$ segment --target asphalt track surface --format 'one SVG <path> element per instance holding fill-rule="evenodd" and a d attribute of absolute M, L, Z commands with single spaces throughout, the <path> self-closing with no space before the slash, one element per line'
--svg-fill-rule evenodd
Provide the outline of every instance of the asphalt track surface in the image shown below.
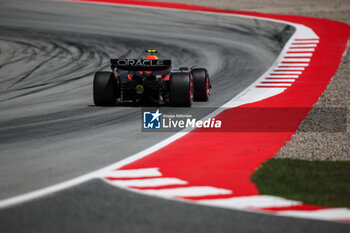
<path fill-rule="evenodd" d="M 0 1 L 0 200 L 55 184 L 95 170 L 125 158 L 146 148 L 173 134 L 171 133 L 142 133 L 140 125 L 141 108 L 137 106 L 129 106 L 102 108 L 93 106 L 92 93 L 92 80 L 95 70 L 109 70 L 109 58 L 122 57 L 136 58 L 142 56 L 145 48 L 155 48 L 161 51 L 161 57 L 172 59 L 175 67 L 197 65 L 207 67 L 211 75 L 213 90 L 209 103 L 196 103 L 186 112 L 204 115 L 209 113 L 208 107 L 217 108 L 235 96 L 259 77 L 272 63 L 282 47 L 279 38 L 284 25 L 241 18 L 186 12 L 98 5 L 37 0 Z M 344 229 L 342 224 L 285 218 L 191 205 L 132 193 L 112 187 L 97 179 L 74 188 L 0 211 L 0 232 L 203 232 L 260 232 L 264 231 L 275 232 L 287 231 L 294 232 L 302 226 L 309 231 L 325 232 Z"/>
<path fill-rule="evenodd" d="M 275 24 L 218 16 L 160 10 L 45 1 L 5 1 L 1 7 L 0 16 L 1 70 L 0 117 L 1 169 L 0 200 L 60 182 L 97 169 L 131 155 L 156 143 L 170 135 L 165 133 L 141 133 L 140 107 L 94 107 L 92 97 L 92 87 L 93 73 L 98 70 L 109 70 L 109 57 L 123 57 L 136 58 L 142 56 L 146 48 L 157 48 L 161 53 L 161 57 L 173 59 L 174 67 L 181 65 L 191 66 L 196 65 L 207 67 L 211 74 L 214 94 L 208 103 L 195 103 L 191 111 L 200 111 L 205 107 L 219 107 L 236 95 L 260 76 L 271 64 L 281 48 L 275 38 L 283 27 Z"/>

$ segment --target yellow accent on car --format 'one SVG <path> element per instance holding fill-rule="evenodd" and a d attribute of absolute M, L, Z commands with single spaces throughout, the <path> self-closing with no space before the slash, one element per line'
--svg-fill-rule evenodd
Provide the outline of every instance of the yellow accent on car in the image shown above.
<path fill-rule="evenodd" d="M 143 85 L 137 85 L 135 89 L 137 94 L 142 94 L 144 92 L 144 88 Z"/>

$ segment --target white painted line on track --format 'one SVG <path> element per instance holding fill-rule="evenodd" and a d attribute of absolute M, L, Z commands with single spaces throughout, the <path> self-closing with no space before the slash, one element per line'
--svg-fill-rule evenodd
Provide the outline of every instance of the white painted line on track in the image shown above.
<path fill-rule="evenodd" d="M 291 84 L 296 80 L 292 79 L 290 80 L 292 81 L 289 81 L 285 79 L 283 80 L 265 80 L 260 83 L 263 84 Z"/>
<path fill-rule="evenodd" d="M 275 90 L 280 92 L 283 91 L 289 87 L 283 86 L 284 87 L 270 86 L 262 86 L 259 85 L 255 87 L 258 88 L 264 89 L 265 87 L 265 89 L 268 88 L 270 90 Z"/>
<path fill-rule="evenodd" d="M 275 79 L 268 78 L 264 80 L 269 81 L 284 82 L 293 82 L 297 79 L 279 79 L 275 78 L 277 79 L 273 78 Z"/>
<path fill-rule="evenodd" d="M 121 178 L 130 178 L 149 177 L 154 177 L 161 176 L 163 175 L 159 172 L 159 168 L 146 168 L 144 169 L 140 169 L 122 170 L 114 170 L 109 172 L 105 174 L 106 177 Z"/>
<path fill-rule="evenodd" d="M 303 70 L 306 68 L 302 67 L 297 67 L 283 66 L 277 66 L 279 67 L 275 68 L 275 71 L 288 70 Z"/>
<path fill-rule="evenodd" d="M 295 67 L 293 66 L 301 67 L 305 67 L 309 66 L 309 63 L 280 63 L 279 66 L 292 66 Z"/>
<path fill-rule="evenodd" d="M 280 78 L 297 78 L 300 76 L 296 75 L 272 75 L 267 77 Z"/>
<path fill-rule="evenodd" d="M 310 53 L 294 53 L 292 54 L 286 54 L 285 58 L 286 57 L 310 57 L 314 54 Z"/>
<path fill-rule="evenodd" d="M 315 48 L 289 48 L 288 52 L 298 52 L 302 51 L 303 52 L 314 52 L 315 50 Z"/>
<path fill-rule="evenodd" d="M 295 44 L 293 43 L 291 47 L 296 47 L 300 48 L 307 47 L 315 47 L 318 45 L 314 44 L 301 44 L 303 45 L 299 44 Z"/>
<path fill-rule="evenodd" d="M 37 190 L 27 193 L 13 197 L 5 199 L 0 201 L 0 209 L 10 207 L 16 205 L 33 200 L 46 195 L 70 188 L 71 187 L 75 186 L 93 179 L 98 177 L 97 176 L 98 172 L 92 172 L 73 179 L 57 184 L 41 189 Z"/>
<path fill-rule="evenodd" d="M 308 41 L 301 41 L 293 40 L 295 41 L 291 44 L 317 44 L 320 42 L 318 41 L 310 41 L 312 40 Z"/>
<path fill-rule="evenodd" d="M 175 178 L 154 178 L 150 179 L 146 179 L 128 180 L 115 180 L 108 182 L 111 184 L 116 186 L 133 187 L 156 187 L 170 185 L 184 185 L 188 183 L 188 182 Z"/>
<path fill-rule="evenodd" d="M 268 83 L 261 83 L 257 86 L 276 86 L 274 87 L 283 86 L 290 86 L 293 84 L 289 83 L 280 83 L 274 82 L 270 82 Z"/>
<path fill-rule="evenodd" d="M 175 188 L 167 189 L 160 189 L 154 190 L 156 189 L 150 190 L 143 190 L 146 194 L 150 194 L 158 196 L 175 197 L 197 197 L 202 196 L 217 195 L 228 194 L 232 194 L 232 191 L 230 190 L 218 188 L 207 186 L 192 186 L 190 187 Z"/>
<path fill-rule="evenodd" d="M 319 40 L 318 39 L 312 40 L 304 40 L 296 39 L 295 38 L 294 43 L 319 43 Z"/>
<path fill-rule="evenodd" d="M 329 208 L 327 209 L 314 210 L 304 211 L 280 211 L 276 213 L 277 215 L 298 217 L 316 219 L 330 220 L 345 219 L 350 219 L 350 210 L 346 208 Z"/>
<path fill-rule="evenodd" d="M 310 62 L 310 58 L 285 58 L 281 61 L 284 62 L 282 61 L 293 62 Z"/>
<path fill-rule="evenodd" d="M 279 207 L 285 207 L 298 205 L 302 204 L 302 202 L 290 200 L 288 200 L 284 198 L 274 196 L 264 195 L 256 195 L 254 196 L 249 196 L 237 197 L 218 199 L 210 199 L 197 201 L 198 203 L 229 208 L 258 208 Z"/>
<path fill-rule="evenodd" d="M 279 70 L 275 70 L 271 73 L 272 75 L 277 74 L 293 74 L 291 75 L 296 74 L 302 74 L 302 72 L 300 71 L 287 71 Z"/>

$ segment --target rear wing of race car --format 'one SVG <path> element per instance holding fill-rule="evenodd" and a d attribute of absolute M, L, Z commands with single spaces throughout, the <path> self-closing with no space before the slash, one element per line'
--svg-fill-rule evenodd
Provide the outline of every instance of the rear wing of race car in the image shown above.
<path fill-rule="evenodd" d="M 134 71 L 157 71 L 169 69 L 171 68 L 171 60 L 161 60 L 163 59 L 155 60 L 134 59 L 111 59 L 111 67 L 113 71 L 116 68 L 121 70 Z"/>

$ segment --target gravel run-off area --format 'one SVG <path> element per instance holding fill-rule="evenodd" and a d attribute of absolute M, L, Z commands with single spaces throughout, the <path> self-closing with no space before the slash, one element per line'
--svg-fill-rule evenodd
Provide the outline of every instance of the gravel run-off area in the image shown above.
<path fill-rule="evenodd" d="M 350 105 L 350 54 L 349 47 L 344 55 L 342 62 L 335 75 L 325 91 L 314 106 L 314 108 L 341 108 L 348 111 L 340 111 L 340 114 L 344 114 L 346 119 L 346 129 L 340 132 L 316 132 L 313 130 L 305 130 L 308 126 L 310 120 L 315 121 L 323 118 L 317 115 L 321 111 L 311 111 L 296 133 L 277 154 L 278 158 L 295 158 L 309 160 L 329 160 L 333 161 L 340 160 L 350 160 L 350 113 L 349 109 Z M 309 16 L 334 20 L 350 24 L 350 0 L 296 0 L 292 1 L 288 0 L 218 0 L 214 1 L 206 0 L 171 0 L 171 2 L 199 5 L 236 10 L 281 14 Z"/>

